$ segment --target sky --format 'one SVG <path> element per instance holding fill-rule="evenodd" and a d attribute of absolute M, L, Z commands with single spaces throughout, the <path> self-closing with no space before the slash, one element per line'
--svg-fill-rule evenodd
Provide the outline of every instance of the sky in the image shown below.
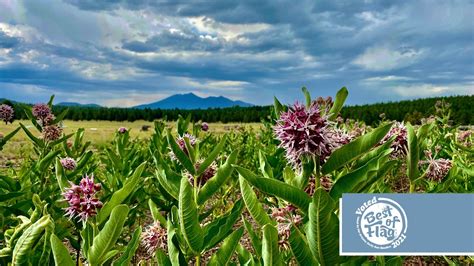
<path fill-rule="evenodd" d="M 343 85 L 349 89 L 348 104 L 358 104 L 450 95 L 474 95 L 474 1 L 377 1 L 253 0 L 249 1 L 135 0 L 131 1 L 109 0 L 100 1 L 92 0 L 0 0 L 0 97 L 30 103 L 46 101 L 54 93 L 57 100 L 125 107 L 157 101 L 173 94 L 193 92 L 200 96 L 222 96 L 259 105 L 272 104 L 274 95 L 287 104 L 303 98 L 301 87 L 306 86 L 314 96 L 333 96 Z"/>

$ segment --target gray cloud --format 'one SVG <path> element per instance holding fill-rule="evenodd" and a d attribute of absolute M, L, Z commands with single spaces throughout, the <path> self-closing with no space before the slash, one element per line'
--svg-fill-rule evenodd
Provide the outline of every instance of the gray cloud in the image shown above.
<path fill-rule="evenodd" d="M 119 105 L 121 95 L 125 104 L 158 99 L 173 93 L 194 91 L 203 95 L 223 95 L 260 104 L 270 104 L 274 94 L 287 103 L 301 98 L 299 88 L 304 85 L 309 87 L 315 95 L 332 95 L 341 86 L 348 86 L 351 93 L 349 103 L 361 103 L 421 97 L 432 95 L 473 94 L 474 68 L 474 26 L 471 21 L 474 14 L 474 4 L 470 1 L 437 2 L 427 1 L 273 1 L 122 1 L 107 1 L 50 0 L 46 1 L 0 2 L 0 97 L 22 97 L 20 91 L 31 94 L 33 98 L 53 92 L 67 100 L 100 99 L 102 104 Z"/>

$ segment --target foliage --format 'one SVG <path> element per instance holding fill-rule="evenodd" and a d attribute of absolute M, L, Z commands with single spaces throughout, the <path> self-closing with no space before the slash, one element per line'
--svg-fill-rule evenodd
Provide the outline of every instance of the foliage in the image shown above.
<path fill-rule="evenodd" d="M 53 96 L 48 105 L 57 116 L 46 125 L 28 105 L 15 105 L 17 118 L 28 118 L 29 122 L 0 139 L 1 149 L 19 129 L 25 132 L 33 146 L 32 154 L 23 159 L 21 167 L 0 170 L 0 265 L 29 265 L 138 265 L 240 264 L 245 265 L 316 265 L 400 263 L 404 258 L 340 257 L 338 250 L 339 221 L 338 202 L 343 193 L 417 192 L 434 193 L 450 192 L 469 193 L 474 192 L 472 134 L 452 125 L 450 121 L 473 122 L 461 116 L 457 105 L 470 97 L 445 98 L 448 102 L 435 103 L 432 99 L 401 103 L 396 109 L 390 104 L 367 107 L 342 107 L 349 93 L 343 87 L 333 99 L 312 98 L 307 89 L 303 89 L 307 107 L 319 108 L 322 118 L 327 120 L 328 151 L 324 159 L 320 153 L 309 150 L 299 157 L 296 164 L 289 166 L 285 153 L 274 133 L 274 124 L 293 106 L 285 106 L 275 97 L 275 107 L 234 108 L 218 110 L 202 110 L 195 112 L 107 109 L 53 107 Z M 83 128 L 69 135 L 62 134 L 56 139 L 43 138 L 46 126 L 61 126 L 64 118 L 125 120 L 143 119 L 152 120 L 166 115 L 177 122 L 176 131 L 171 131 L 162 120 L 154 122 L 154 134 L 148 139 L 132 139 L 127 128 L 119 128 L 107 146 L 97 149 L 85 138 Z M 416 103 L 435 115 L 421 124 L 412 123 L 401 124 L 408 134 L 391 135 L 396 124 L 386 119 L 372 118 L 370 114 L 384 111 L 390 120 L 401 118 L 392 109 L 404 110 Z M 75 201 L 64 198 L 71 193 L 78 193 L 92 187 L 97 193 L 97 210 L 84 219 L 67 218 L 65 209 Z M 194 121 L 251 121 L 262 119 L 263 126 L 259 131 L 239 130 L 220 136 L 203 131 Z M 340 121 L 338 113 L 356 115 L 363 111 L 372 127 L 350 121 Z M 449 263 L 468 264 L 473 262 L 470 257 L 446 258 Z M 76 163 L 66 164 L 61 160 L 67 157 Z M 394 154 L 395 148 L 403 152 Z"/>

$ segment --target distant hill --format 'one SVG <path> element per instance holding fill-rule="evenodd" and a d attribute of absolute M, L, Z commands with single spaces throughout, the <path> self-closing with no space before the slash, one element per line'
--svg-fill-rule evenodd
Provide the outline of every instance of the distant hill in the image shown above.
<path fill-rule="evenodd" d="M 62 103 L 54 104 L 59 106 L 76 107 L 101 107 L 100 105 L 96 104 L 83 104 L 75 102 L 60 102 Z"/>
<path fill-rule="evenodd" d="M 164 99 L 153 103 L 136 106 L 133 108 L 142 109 L 148 108 L 153 109 L 193 109 L 223 108 L 236 106 L 245 107 L 249 107 L 254 105 L 241 101 L 234 101 L 230 99 L 226 98 L 222 96 L 216 97 L 209 97 L 203 98 L 196 95 L 192 93 L 186 94 L 176 94 Z"/>

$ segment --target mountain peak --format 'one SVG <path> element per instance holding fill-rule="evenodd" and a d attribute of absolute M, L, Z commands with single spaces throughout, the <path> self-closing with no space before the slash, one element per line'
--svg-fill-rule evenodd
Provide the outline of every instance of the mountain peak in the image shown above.
<path fill-rule="evenodd" d="M 231 107 L 235 106 L 248 107 L 253 105 L 251 104 L 240 101 L 234 101 L 223 96 L 212 96 L 203 98 L 191 92 L 190 93 L 180 94 L 176 94 L 168 97 L 164 99 L 153 103 L 136 106 L 134 108 L 142 109 L 146 108 L 155 109 L 197 109 L 220 108 Z"/>

